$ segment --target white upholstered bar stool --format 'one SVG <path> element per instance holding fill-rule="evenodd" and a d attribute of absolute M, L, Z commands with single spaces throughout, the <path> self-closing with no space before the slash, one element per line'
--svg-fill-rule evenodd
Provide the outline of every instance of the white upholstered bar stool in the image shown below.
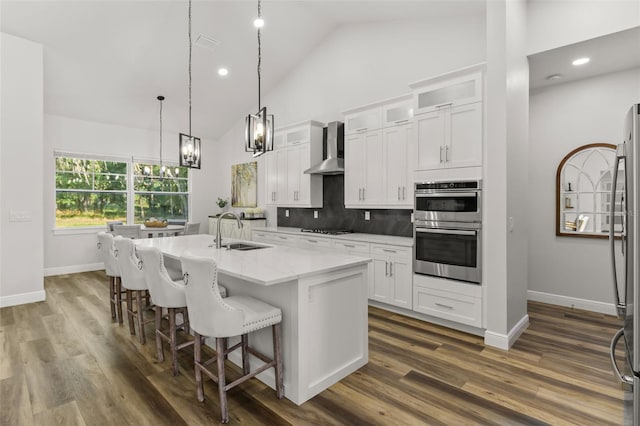
<path fill-rule="evenodd" d="M 114 251 L 114 238 L 112 234 L 105 232 L 98 232 L 98 240 L 97 247 L 105 266 L 105 272 L 110 281 L 109 288 L 109 293 L 111 313 L 112 319 L 118 319 L 119 323 L 123 323 L 122 311 L 121 286 L 121 280 L 119 266 Z"/>
<path fill-rule="evenodd" d="M 141 225 L 140 224 L 136 225 L 113 225 L 113 234 L 118 235 L 123 237 L 136 239 L 140 238 L 141 230 Z"/>
<path fill-rule="evenodd" d="M 183 271 L 187 306 L 190 312 L 191 326 L 194 333 L 194 362 L 197 397 L 200 402 L 204 401 L 202 373 L 204 373 L 218 384 L 222 424 L 228 422 L 227 391 L 271 367 L 275 369 L 276 394 L 280 400 L 284 395 L 280 338 L 282 314 L 280 309 L 251 297 L 233 296 L 222 299 L 217 278 L 217 265 L 213 259 L 193 257 L 186 255 L 181 258 Z M 273 359 L 248 346 L 248 333 L 271 326 L 273 335 Z M 227 354 L 238 348 L 242 348 L 243 376 L 227 385 L 226 381 L 224 361 Z M 201 358 L 201 348 L 203 337 L 214 337 L 216 341 L 216 358 L 203 362 Z M 265 364 L 250 373 L 249 353 L 262 360 Z M 240 342 L 230 348 L 226 349 L 226 338 L 241 336 Z M 217 375 L 206 367 L 215 360 L 217 367 Z"/>
<path fill-rule="evenodd" d="M 149 303 L 143 306 L 143 300 L 148 300 L 148 288 L 142 263 L 136 254 L 135 245 L 132 239 L 115 236 L 114 241 L 115 247 L 117 251 L 117 259 L 121 274 L 122 286 L 125 290 L 126 298 L 126 308 L 131 336 L 135 334 L 135 326 L 134 322 L 137 322 L 138 328 L 138 337 L 141 344 L 146 344 L 145 325 L 155 320 L 151 319 L 145 321 L 143 313 L 146 309 L 150 309 Z M 135 297 L 135 309 L 134 306 L 134 295 Z"/>
<path fill-rule="evenodd" d="M 187 222 L 185 225 L 184 232 L 183 230 L 183 235 L 195 235 L 200 233 L 200 222 Z"/>
<path fill-rule="evenodd" d="M 173 375 L 178 375 L 177 351 L 194 343 L 192 339 L 177 345 L 177 330 L 182 329 L 189 334 L 189 318 L 183 280 L 173 281 L 165 268 L 162 254 L 156 247 L 147 247 L 137 246 L 136 251 L 141 260 L 148 288 L 152 299 L 156 307 L 155 314 L 156 342 L 159 362 L 164 362 L 162 340 L 167 341 L 170 345 L 172 356 Z M 162 308 L 167 308 L 169 324 L 169 329 L 164 331 L 161 327 L 162 317 Z M 183 322 L 179 327 L 176 323 L 176 316 L 177 312 L 182 312 Z"/>

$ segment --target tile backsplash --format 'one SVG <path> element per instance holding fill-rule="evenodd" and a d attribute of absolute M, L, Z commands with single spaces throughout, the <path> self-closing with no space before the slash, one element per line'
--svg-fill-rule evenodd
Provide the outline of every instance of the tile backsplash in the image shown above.
<path fill-rule="evenodd" d="M 412 237 L 411 214 L 413 210 L 387 209 L 345 209 L 344 204 L 344 175 L 325 175 L 323 179 L 323 209 L 297 208 L 277 208 L 277 225 L 286 227 L 346 229 L 355 232 Z M 370 220 L 365 220 L 365 211 L 370 211 Z M 318 211 L 318 218 L 314 219 L 314 211 Z M 289 218 L 285 214 L 285 210 L 289 210 Z"/>

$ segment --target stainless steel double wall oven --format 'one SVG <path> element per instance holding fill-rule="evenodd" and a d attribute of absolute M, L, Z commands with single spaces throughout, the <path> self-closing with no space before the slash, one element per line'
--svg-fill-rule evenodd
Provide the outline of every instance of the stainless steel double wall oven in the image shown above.
<path fill-rule="evenodd" d="M 414 273 L 423 274 L 481 284 L 482 218 L 482 193 L 481 180 L 468 181 L 427 182 L 415 184 L 414 227 Z"/>

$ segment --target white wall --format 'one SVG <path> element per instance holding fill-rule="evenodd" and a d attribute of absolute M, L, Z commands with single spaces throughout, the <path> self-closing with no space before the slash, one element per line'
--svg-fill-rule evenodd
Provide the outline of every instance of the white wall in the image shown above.
<path fill-rule="evenodd" d="M 527 17 L 528 36 L 527 41 L 527 54 L 532 54 L 635 27 L 640 25 L 640 0 L 528 0 Z"/>
<path fill-rule="evenodd" d="M 1 65 L 1 99 L 0 188 L 0 235 L 0 250 L 2 266 L 0 273 L 0 307 L 43 300 L 45 296 L 43 278 L 43 255 L 42 154 L 43 124 L 42 120 L 43 104 L 43 60 L 42 45 L 2 33 L 0 37 Z M 29 218 L 19 222 L 10 221 L 11 211 L 25 213 Z"/>
<path fill-rule="evenodd" d="M 485 269 L 483 273 L 485 292 L 486 325 L 485 344 L 508 349 L 528 322 L 526 305 L 527 299 L 527 213 L 523 203 L 527 187 L 526 157 L 528 146 L 527 128 L 528 124 L 528 65 L 525 53 L 525 36 L 526 26 L 524 1 L 501 1 L 495 0 L 487 3 L 487 60 L 486 129 L 484 169 L 484 238 Z M 511 217 L 514 224 L 513 233 L 509 228 Z"/>
<path fill-rule="evenodd" d="M 264 103 L 275 116 L 276 127 L 310 119 L 326 122 L 343 119 L 341 111 L 354 107 L 404 94 L 409 92 L 408 83 L 484 61 L 485 57 L 485 19 L 483 15 L 424 21 L 403 21 L 339 27 L 313 51 L 273 90 L 264 97 Z M 215 192 L 230 197 L 230 164 L 252 161 L 251 155 L 243 151 L 243 117 L 238 120 L 220 140 L 220 168 L 224 172 Z M 263 160 L 259 159 L 259 205 L 264 207 L 264 173 Z M 268 213 L 270 226 L 277 213 L 272 208 Z"/>
<path fill-rule="evenodd" d="M 633 69 L 555 86 L 532 93 L 530 99 L 530 190 L 529 289 L 534 298 L 560 304 L 574 304 L 579 307 L 613 313 L 613 298 L 609 260 L 608 242 L 604 240 L 564 237 L 556 237 L 555 232 L 555 181 L 558 164 L 567 153 L 582 145 L 599 142 L 618 144 L 623 140 L 623 120 L 631 104 L 640 102 L 640 69 Z"/>
<path fill-rule="evenodd" d="M 45 115 L 44 124 L 45 133 L 43 150 L 44 154 L 44 237 L 45 253 L 44 257 L 45 271 L 47 275 L 74 272 L 99 268 L 99 259 L 95 248 L 96 238 L 95 233 L 85 234 L 55 234 L 53 230 L 55 226 L 55 191 L 54 150 L 82 153 L 158 159 L 159 132 L 80 120 L 61 116 Z M 192 170 L 192 191 L 190 216 L 192 221 L 201 223 L 201 232 L 207 231 L 208 214 L 213 214 L 216 210 L 214 194 L 209 191 L 210 183 L 216 180 L 217 171 L 210 160 L 214 156 L 213 141 L 203 140 L 203 157 L 201 170 Z M 178 133 L 163 131 L 163 159 L 178 162 Z"/>

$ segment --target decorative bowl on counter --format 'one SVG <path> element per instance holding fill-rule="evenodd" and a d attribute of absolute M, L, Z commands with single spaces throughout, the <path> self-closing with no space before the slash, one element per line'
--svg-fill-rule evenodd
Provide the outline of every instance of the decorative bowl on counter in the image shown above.
<path fill-rule="evenodd" d="M 144 225 L 147 227 L 156 228 L 162 228 L 167 227 L 168 223 L 166 219 L 159 218 L 155 218 L 151 217 L 153 218 L 149 218 L 144 221 Z"/>

